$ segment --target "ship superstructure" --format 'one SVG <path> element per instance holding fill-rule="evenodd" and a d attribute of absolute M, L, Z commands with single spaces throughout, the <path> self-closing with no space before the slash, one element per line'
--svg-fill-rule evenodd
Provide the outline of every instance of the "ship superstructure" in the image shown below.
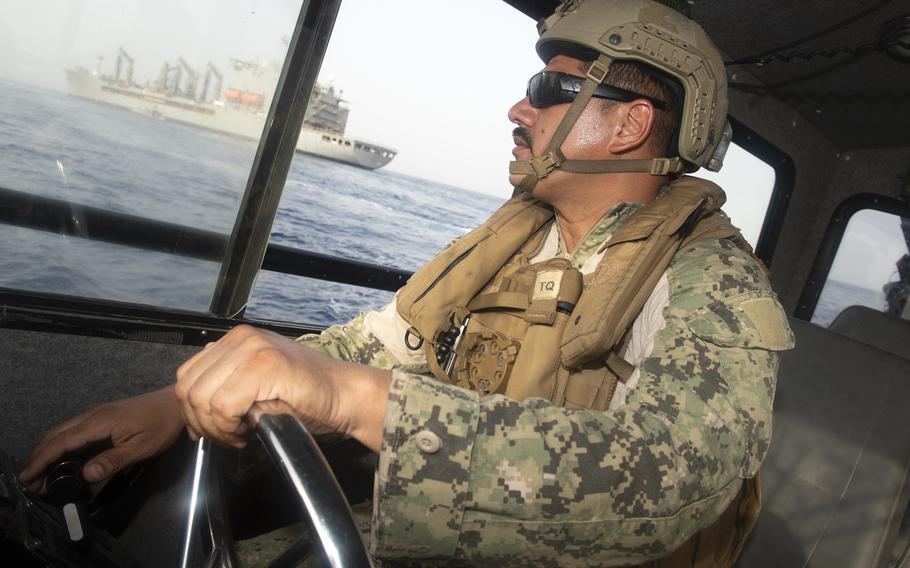
<path fill-rule="evenodd" d="M 277 65 L 231 59 L 231 73 L 228 81 L 218 67 L 209 62 L 203 73 L 196 72 L 182 57 L 173 63 L 164 62 L 157 78 L 143 86 L 137 84 L 133 76 L 134 59 L 122 47 L 118 53 L 113 74 L 103 75 L 100 69 L 90 70 L 84 67 L 65 69 L 72 94 L 92 100 L 126 108 L 154 117 L 170 120 L 254 140 L 260 137 L 280 69 Z M 317 84 L 313 90 L 297 145 L 297 151 L 315 155 L 369 169 L 376 169 L 386 165 L 396 156 L 396 150 L 383 145 L 347 137 L 345 132 L 350 109 L 334 86 Z"/>

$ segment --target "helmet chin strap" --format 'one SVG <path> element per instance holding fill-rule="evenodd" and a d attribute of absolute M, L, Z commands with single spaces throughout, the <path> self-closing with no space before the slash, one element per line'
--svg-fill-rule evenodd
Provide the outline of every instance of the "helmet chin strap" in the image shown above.
<path fill-rule="evenodd" d="M 531 195 L 538 182 L 557 169 L 574 173 L 614 173 L 641 172 L 662 176 L 683 171 L 683 164 L 680 158 L 662 158 L 627 160 L 566 160 L 561 150 L 562 145 L 591 98 L 595 90 L 604 80 L 612 60 L 605 55 L 600 55 L 588 70 L 584 84 L 555 131 L 544 154 L 527 161 L 512 161 L 509 165 L 509 173 L 525 175 L 517 187 Z"/>

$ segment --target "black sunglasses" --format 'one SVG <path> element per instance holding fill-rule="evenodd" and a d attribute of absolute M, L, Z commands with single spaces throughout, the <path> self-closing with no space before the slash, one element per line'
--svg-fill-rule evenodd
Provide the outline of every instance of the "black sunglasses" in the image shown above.
<path fill-rule="evenodd" d="M 550 71 L 542 71 L 532 76 L 528 83 L 527 96 L 531 105 L 536 108 L 543 108 L 557 104 L 572 102 L 581 90 L 586 78 L 563 73 Z M 617 87 L 601 84 L 594 91 L 593 96 L 623 102 L 630 102 L 637 99 L 645 99 L 651 102 L 656 109 L 667 110 L 667 105 L 662 101 Z"/>

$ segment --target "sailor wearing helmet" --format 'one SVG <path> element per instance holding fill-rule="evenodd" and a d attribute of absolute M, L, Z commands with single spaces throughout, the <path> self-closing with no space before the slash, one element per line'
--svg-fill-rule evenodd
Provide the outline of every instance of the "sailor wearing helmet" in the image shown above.
<path fill-rule="evenodd" d="M 541 25 L 537 50 L 546 66 L 529 81 L 526 96 L 508 111 L 516 144 L 509 180 L 521 191 L 478 228 L 447 247 L 418 272 L 387 306 L 296 342 L 242 325 L 180 367 L 176 389 L 158 395 L 155 419 L 172 421 L 177 407 L 191 432 L 238 446 L 245 444 L 243 417 L 255 401 L 281 400 L 314 430 L 352 436 L 378 455 L 370 539 L 371 555 L 380 560 L 552 566 L 635 565 L 728 566 L 733 564 L 760 509 L 760 484 L 755 480 L 771 439 L 771 414 L 779 352 L 792 347 L 792 335 L 763 269 L 721 210 L 723 192 L 711 183 L 682 175 L 702 167 L 719 170 L 729 139 L 724 66 L 716 49 L 698 25 L 662 4 L 646 0 L 567 0 Z M 90 435 L 83 420 L 67 430 L 70 441 L 120 427 L 138 415 L 94 413 Z M 33 478 L 59 451 L 53 436 L 44 439 L 26 473 Z M 159 451 L 174 439 L 170 434 L 149 442 L 142 455 Z M 121 453 L 120 463 L 143 456 Z"/>

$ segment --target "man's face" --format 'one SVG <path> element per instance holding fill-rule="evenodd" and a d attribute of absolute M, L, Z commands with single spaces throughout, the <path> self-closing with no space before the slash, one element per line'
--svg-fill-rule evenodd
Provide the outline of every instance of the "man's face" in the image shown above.
<path fill-rule="evenodd" d="M 513 106 L 508 113 L 509 120 L 518 126 L 513 132 L 515 147 L 512 152 L 516 160 L 525 161 L 545 153 L 553 134 L 569 107 L 569 102 L 542 108 L 533 108 L 526 97 Z M 607 159 L 611 156 L 606 146 L 613 134 L 615 120 L 609 110 L 604 111 L 595 99 L 589 103 L 561 147 L 566 158 L 592 160 Z M 536 185 L 534 196 L 547 201 L 546 197 L 551 190 L 564 185 L 581 175 L 555 171 Z M 562 55 L 556 55 L 543 70 L 561 72 L 580 76 L 584 75 L 585 64 L 577 59 Z M 509 178 L 512 185 L 517 186 L 525 176 L 513 173 Z"/>

